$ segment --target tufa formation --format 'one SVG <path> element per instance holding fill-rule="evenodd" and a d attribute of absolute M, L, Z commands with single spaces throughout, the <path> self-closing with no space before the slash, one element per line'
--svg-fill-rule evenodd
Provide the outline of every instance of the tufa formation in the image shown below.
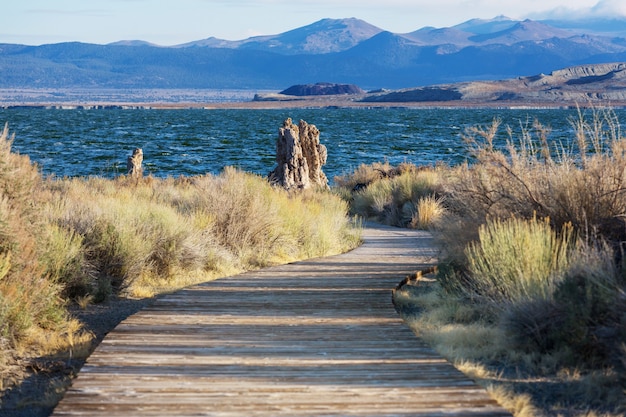
<path fill-rule="evenodd" d="M 288 190 L 309 188 L 315 186 L 328 188 L 328 180 L 321 167 L 327 163 L 327 149 L 319 140 L 320 131 L 315 127 L 302 120 L 296 126 L 290 117 L 284 121 L 279 133 L 276 144 L 276 156 L 277 166 L 269 175 L 270 181 L 283 187 Z"/>
<path fill-rule="evenodd" d="M 143 153 L 141 148 L 136 148 L 131 156 L 128 156 L 127 161 L 127 175 L 133 178 L 138 178 L 142 177 L 143 173 L 142 163 L 143 161 Z"/>

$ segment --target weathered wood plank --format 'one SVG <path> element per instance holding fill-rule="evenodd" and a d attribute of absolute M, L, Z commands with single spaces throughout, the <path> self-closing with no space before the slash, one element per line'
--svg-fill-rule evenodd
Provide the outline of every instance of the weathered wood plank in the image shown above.
<path fill-rule="evenodd" d="M 397 315 L 391 303 L 391 289 L 406 275 L 433 262 L 435 255 L 430 245 L 430 236 L 424 232 L 377 227 L 366 229 L 365 245 L 348 254 L 266 269 L 199 285 L 162 297 L 149 307 L 127 319 L 108 335 L 88 360 L 70 389 L 55 410 L 54 416 L 420 416 L 510 416 L 480 388 L 412 334 Z"/>

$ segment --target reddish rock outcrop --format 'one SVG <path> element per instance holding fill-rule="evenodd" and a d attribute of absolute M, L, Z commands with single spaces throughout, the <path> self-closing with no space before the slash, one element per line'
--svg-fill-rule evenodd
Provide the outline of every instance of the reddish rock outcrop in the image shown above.
<path fill-rule="evenodd" d="M 269 175 L 270 181 L 289 190 L 296 189 L 305 189 L 313 186 L 328 187 L 328 180 L 321 167 L 327 163 L 327 149 L 319 140 L 320 131 L 315 127 L 302 120 L 296 126 L 289 117 L 283 122 L 283 126 L 279 129 L 279 133 L 276 144 L 276 156 L 277 166 Z"/>

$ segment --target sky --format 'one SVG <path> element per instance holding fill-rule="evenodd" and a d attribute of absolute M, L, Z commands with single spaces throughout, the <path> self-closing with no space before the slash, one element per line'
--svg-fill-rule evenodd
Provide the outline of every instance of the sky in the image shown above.
<path fill-rule="evenodd" d="M 489 19 L 501 15 L 514 19 L 538 19 L 550 17 L 573 18 L 584 16 L 626 16 L 626 0 L 620 0 L 425 0 L 53 0 L 16 0 L 3 3 L 0 30 L 0 43 L 15 43 L 33 45 L 73 41 L 103 44 L 124 40 L 141 40 L 165 46 L 174 45 L 214 37 L 231 40 L 241 40 L 252 36 L 277 34 L 304 26 L 324 18 L 359 18 L 382 29 L 397 33 L 408 33 L 426 26 L 441 27 L 453 26 L 473 18 Z"/>

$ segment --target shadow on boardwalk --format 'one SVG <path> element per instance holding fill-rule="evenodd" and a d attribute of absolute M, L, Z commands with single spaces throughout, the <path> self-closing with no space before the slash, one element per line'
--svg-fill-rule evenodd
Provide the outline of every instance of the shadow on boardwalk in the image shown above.
<path fill-rule="evenodd" d="M 391 302 L 391 289 L 408 274 L 433 263 L 436 255 L 432 248 L 430 234 L 423 232 L 370 225 L 364 232 L 365 245 L 347 254 L 265 269 L 195 286 L 163 297 L 117 326 L 94 352 L 54 412 L 54 416 L 431 416 L 447 415 L 468 416 L 508 416 L 485 392 L 414 336 L 396 313 Z"/>

